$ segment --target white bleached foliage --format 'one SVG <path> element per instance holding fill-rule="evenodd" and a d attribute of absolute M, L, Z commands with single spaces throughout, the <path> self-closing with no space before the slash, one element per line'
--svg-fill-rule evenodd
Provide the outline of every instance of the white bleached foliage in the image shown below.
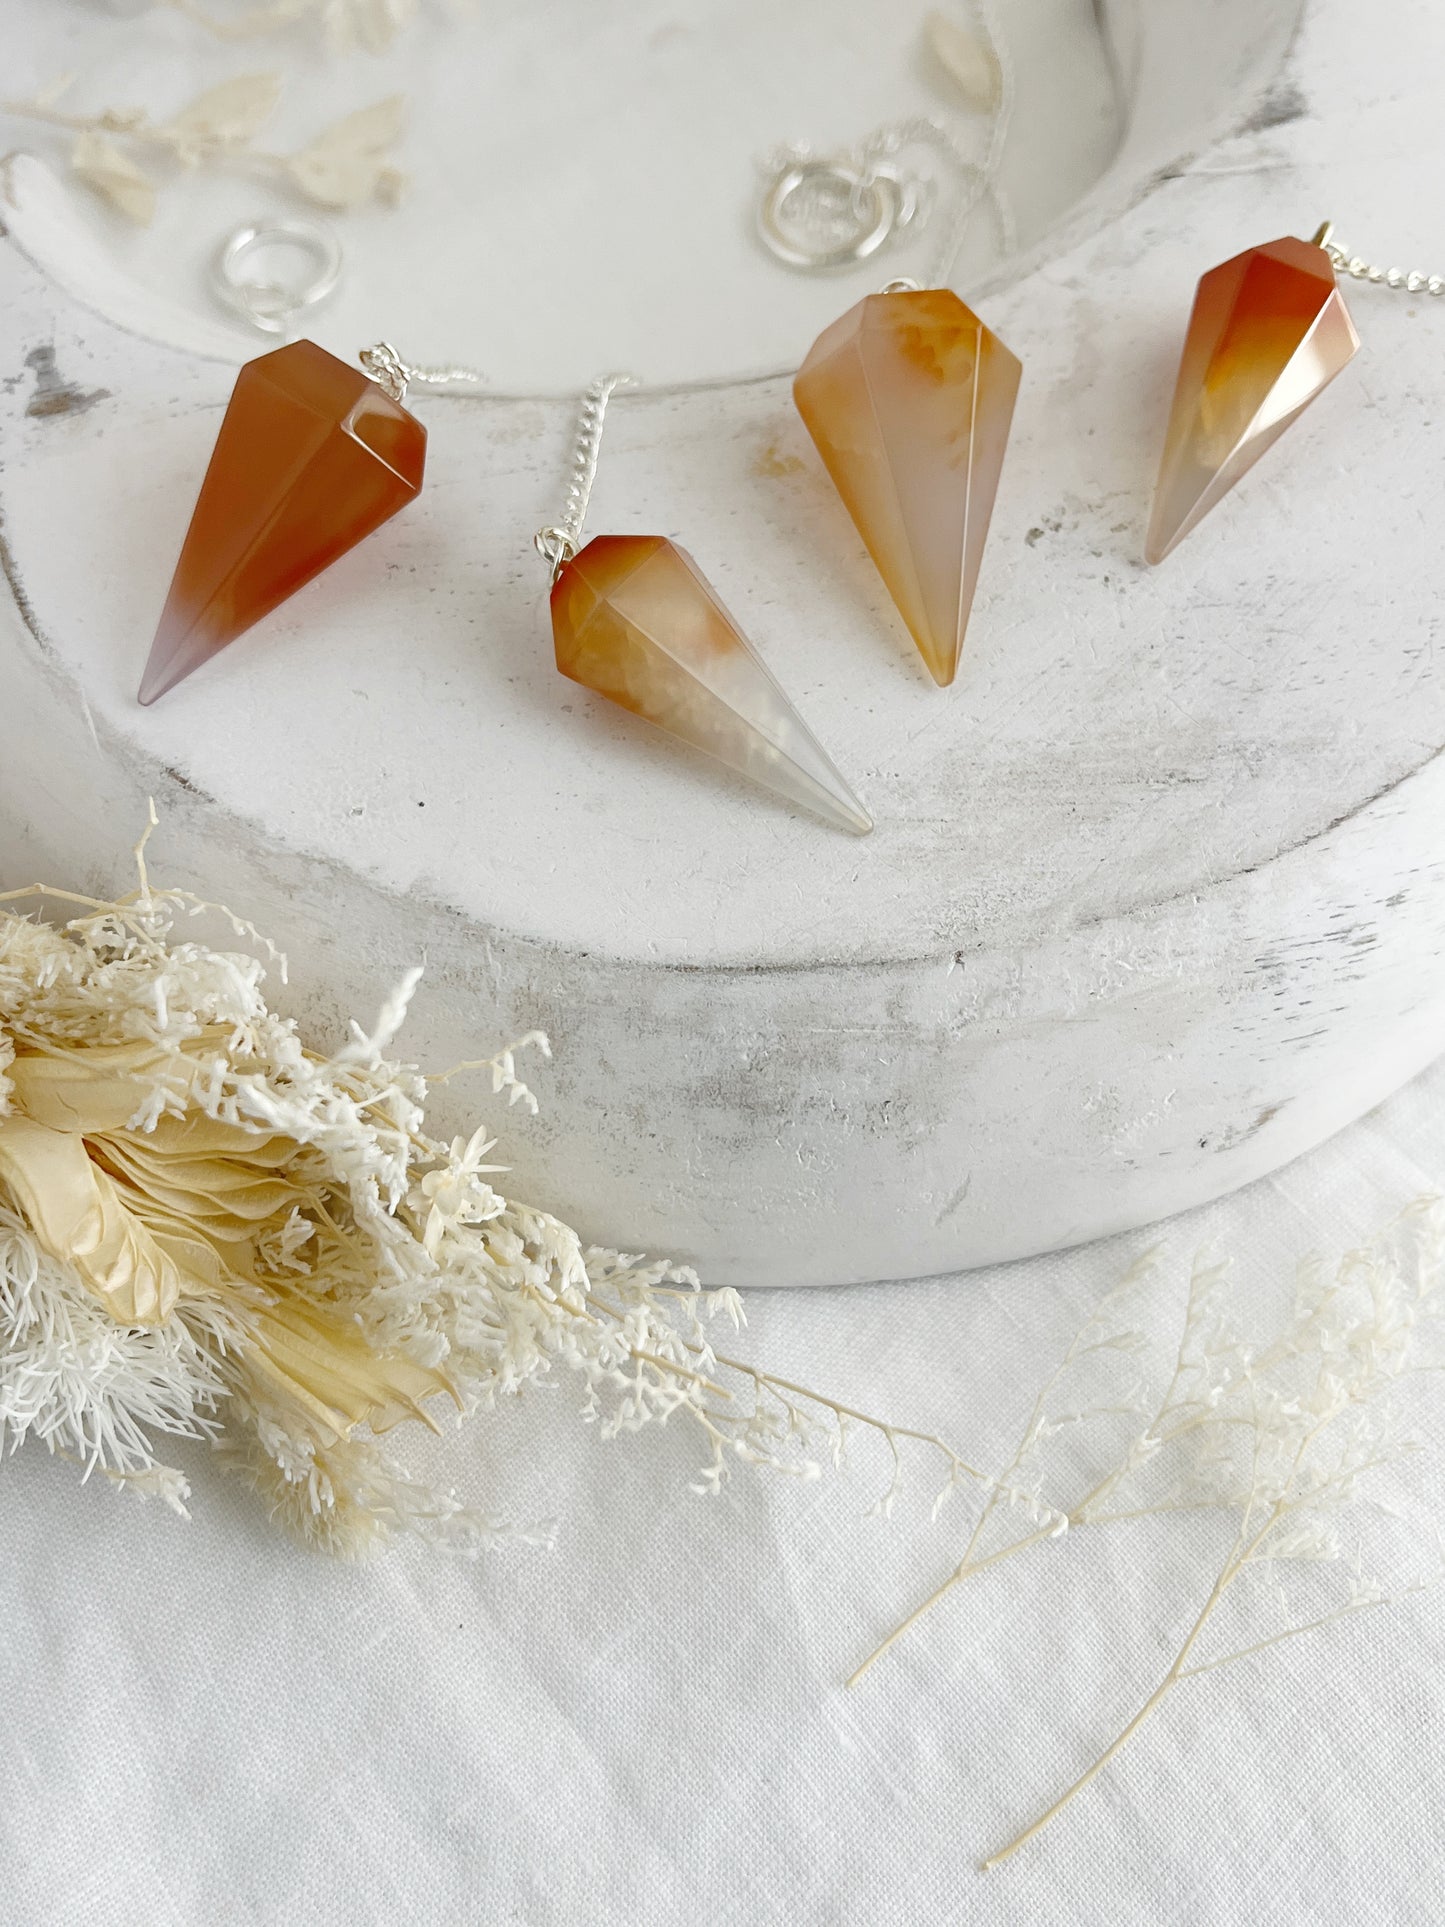
<path fill-rule="evenodd" d="M 851 1420 L 883 1438 L 897 1484 L 904 1440 L 940 1457 L 950 1486 L 977 1476 L 943 1441 L 872 1420 L 713 1351 L 710 1326 L 742 1323 L 735 1292 L 704 1292 L 687 1270 L 584 1246 L 565 1223 L 503 1195 L 489 1127 L 443 1144 L 426 1132 L 427 1078 L 389 1054 L 418 973 L 328 1056 L 312 1050 L 263 994 L 272 952 L 247 924 L 223 911 L 238 947 L 218 951 L 183 934 L 205 907 L 181 893 L 151 891 L 142 859 L 140 892 L 120 904 L 93 903 L 51 890 L 17 893 L 81 911 L 62 928 L 0 909 L 0 1450 L 32 1440 L 180 1507 L 186 1482 L 162 1462 L 166 1436 L 214 1438 L 279 1518 L 329 1550 L 360 1551 L 402 1528 L 472 1551 L 509 1529 L 404 1474 L 376 1440 L 391 1425 L 452 1408 L 467 1416 L 558 1372 L 580 1383 L 582 1416 L 611 1439 L 680 1413 L 707 1442 L 699 1489 L 716 1490 L 736 1461 L 814 1477 Z M 520 1048 L 547 1051 L 536 1032 L 478 1066 L 507 1107 L 536 1108 L 515 1064 Z"/>

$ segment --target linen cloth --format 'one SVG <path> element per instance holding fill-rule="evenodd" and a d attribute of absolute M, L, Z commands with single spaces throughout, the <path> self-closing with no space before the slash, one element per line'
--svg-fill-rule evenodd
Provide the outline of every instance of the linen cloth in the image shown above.
<path fill-rule="evenodd" d="M 966 1511 L 927 1522 L 935 1471 L 920 1454 L 892 1520 L 866 1516 L 887 1481 L 885 1452 L 859 1436 L 843 1474 L 808 1484 L 740 1467 L 719 1499 L 690 1493 L 703 1442 L 681 1421 L 607 1444 L 576 1418 L 577 1387 L 559 1380 L 446 1441 L 446 1462 L 475 1501 L 520 1520 L 556 1517 L 556 1549 L 510 1548 L 473 1564 L 409 1545 L 357 1566 L 295 1549 L 198 1450 L 190 1525 L 30 1450 L 5 1463 L 0 1488 L 0 1675 L 7 1730 L 0 1756 L 0 1917 L 9 1927 L 411 1922 L 826 1924 L 1439 1921 L 1445 1914 L 1438 1820 L 1445 1807 L 1445 1588 L 1428 1590 L 1184 1686 L 1055 1826 L 994 1874 L 976 1868 L 1073 1780 L 1147 1696 L 1194 1618 L 1233 1527 L 1193 1515 L 1074 1532 L 962 1587 L 851 1692 L 842 1683 L 867 1650 L 957 1562 Z M 1161 1237 L 1170 1250 L 1150 1303 L 1172 1331 L 1190 1259 L 1205 1245 L 1233 1256 L 1240 1300 L 1278 1307 L 1300 1253 L 1343 1251 L 1445 1174 L 1445 1065 L 1323 1148 L 1254 1188 L 1153 1231 L 989 1271 L 916 1283 L 755 1296 L 737 1352 L 894 1422 L 938 1430 L 985 1465 L 1005 1462 L 1039 1387 L 1100 1294 Z M 1445 1514 L 1445 1458 L 1427 1451 L 1402 1475 Z"/>

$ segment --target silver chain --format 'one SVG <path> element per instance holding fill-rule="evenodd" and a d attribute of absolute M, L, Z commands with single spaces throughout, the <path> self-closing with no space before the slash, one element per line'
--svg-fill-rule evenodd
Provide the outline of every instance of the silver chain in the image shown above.
<path fill-rule="evenodd" d="M 1011 253 L 1016 239 L 1011 206 L 996 186 L 995 175 L 1012 109 L 1013 92 L 1011 71 L 1004 66 L 997 43 L 993 49 L 999 75 L 999 104 L 993 119 L 989 144 L 982 162 L 972 161 L 945 127 L 926 117 L 911 118 L 876 130 L 858 148 L 865 185 L 880 161 L 890 160 L 907 146 L 930 145 L 946 156 L 956 172 L 959 182 L 950 207 L 949 218 L 928 264 L 926 286 L 946 286 L 975 209 L 986 196 L 991 198 L 1003 254 Z"/>
<path fill-rule="evenodd" d="M 427 368 L 406 363 L 390 342 L 380 342 L 360 352 L 358 359 L 364 372 L 396 402 L 404 402 L 408 386 L 413 382 L 437 386 L 455 383 L 481 384 L 485 377 L 477 371 L 463 367 Z"/>
<path fill-rule="evenodd" d="M 536 550 L 549 565 L 553 583 L 580 549 L 582 532 L 597 471 L 607 407 L 616 388 L 634 385 L 637 377 L 623 373 L 613 373 L 598 377 L 587 389 L 580 410 L 564 511 L 559 523 L 539 530 L 533 539 Z"/>
<path fill-rule="evenodd" d="M 980 200 L 987 196 L 993 208 L 1001 254 L 1007 256 L 1015 250 L 1017 236 L 1012 207 L 998 184 L 997 176 L 1012 119 L 1015 99 L 1015 77 L 1007 44 L 994 19 L 991 0 L 972 0 L 971 12 L 996 70 L 998 91 L 983 161 L 975 165 L 960 155 L 956 143 L 945 137 L 945 142 L 960 167 L 963 182 L 948 225 L 930 265 L 929 286 L 947 286 L 969 222 Z"/>
<path fill-rule="evenodd" d="M 1010 254 L 1016 245 L 1015 217 L 996 176 L 1014 112 L 1015 84 L 1012 64 L 988 0 L 972 0 L 971 11 L 996 73 L 997 87 L 983 159 L 974 161 L 945 126 L 928 116 L 914 116 L 878 127 L 850 149 L 824 155 L 805 142 L 776 148 L 761 164 L 769 185 L 758 217 L 763 239 L 773 253 L 791 267 L 815 271 L 863 261 L 890 238 L 926 224 L 939 191 L 933 179 L 902 174 L 893 163 L 908 147 L 929 146 L 945 157 L 957 178 L 946 223 L 928 263 L 926 286 L 947 286 L 969 222 L 982 199 L 991 201 L 1001 253 Z M 798 233 L 788 220 L 795 204 L 823 224 L 815 237 Z"/>
<path fill-rule="evenodd" d="M 1445 276 L 1414 270 L 1402 270 L 1395 266 L 1383 267 L 1365 261 L 1334 240 L 1332 223 L 1325 222 L 1314 236 L 1314 244 L 1323 249 L 1337 272 L 1374 284 L 1412 293 L 1426 293 L 1433 296 L 1445 295 Z"/>

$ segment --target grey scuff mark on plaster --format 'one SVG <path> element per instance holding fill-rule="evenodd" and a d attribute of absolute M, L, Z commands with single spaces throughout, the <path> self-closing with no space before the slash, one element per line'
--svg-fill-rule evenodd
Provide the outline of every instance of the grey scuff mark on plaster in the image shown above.
<path fill-rule="evenodd" d="M 973 1180 L 973 1173 L 971 1169 L 965 1176 L 962 1183 L 943 1204 L 935 1218 L 935 1228 L 940 1227 L 951 1219 L 964 1204 L 969 1194 Z"/>
<path fill-rule="evenodd" d="M 1212 1149 L 1219 1152 L 1232 1151 L 1247 1143 L 1272 1122 L 1286 1106 L 1286 1099 L 1263 1106 L 1254 1119 L 1245 1126 L 1227 1126 L 1214 1138 L 1207 1136 L 1200 1139 L 1200 1149 Z"/>
<path fill-rule="evenodd" d="M 1366 812 L 1423 773 L 1445 753 L 1445 746 L 1433 747 L 1422 760 L 1381 785 L 1371 794 L 1302 837 L 1269 853 L 1261 859 L 1220 876 L 1207 877 L 1191 884 L 1187 891 L 1177 892 L 1166 898 L 1133 903 L 1125 910 L 1113 909 L 1106 917 L 1094 916 L 1083 919 L 1073 927 L 1082 930 L 1118 920 L 1122 914 L 1134 916 L 1157 913 L 1191 896 L 1254 876 L 1283 860 L 1301 853 Z"/>
<path fill-rule="evenodd" d="M 162 768 L 162 775 L 188 795 L 207 803 L 215 801 L 212 797 L 179 769 L 173 766 L 167 765 Z"/>
<path fill-rule="evenodd" d="M 22 623 L 43 655 L 53 655 L 52 647 L 41 629 L 34 606 L 19 572 L 18 562 L 8 536 L 3 506 L 0 506 L 0 573 L 9 589 Z"/>
<path fill-rule="evenodd" d="M 59 372 L 54 344 L 49 343 L 35 346 L 25 358 L 25 365 L 34 375 L 34 389 L 24 411 L 28 418 L 43 419 L 80 414 L 110 396 L 110 391 L 102 388 L 88 390 L 66 380 Z"/>
<path fill-rule="evenodd" d="M 1296 83 L 1286 80 L 1270 89 L 1240 124 L 1240 133 L 1261 133 L 1306 117 L 1309 111 L 1308 103 L 1301 89 Z"/>

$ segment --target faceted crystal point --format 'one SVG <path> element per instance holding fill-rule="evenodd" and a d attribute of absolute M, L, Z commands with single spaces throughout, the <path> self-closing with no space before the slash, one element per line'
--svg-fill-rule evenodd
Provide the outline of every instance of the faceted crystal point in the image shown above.
<path fill-rule="evenodd" d="M 557 665 L 562 673 L 836 825 L 862 835 L 873 827 L 869 817 L 686 552 L 663 537 L 601 536 L 591 541 L 560 573 L 550 597 Z"/>
<path fill-rule="evenodd" d="M 300 340 L 245 364 L 239 373 L 189 527 L 139 692 L 139 702 L 149 705 L 413 499 L 423 480 L 426 434 L 420 422 L 367 377 L 309 341 Z"/>
<path fill-rule="evenodd" d="M 1287 237 L 1246 251 L 1212 270 L 1200 279 L 1185 339 L 1145 549 L 1148 562 L 1161 561 L 1241 477 L 1352 358 L 1360 343 L 1335 281 L 1333 265 L 1322 247 Z"/>
<path fill-rule="evenodd" d="M 794 401 L 930 673 L 941 687 L 955 680 L 1021 374 L 1021 363 L 950 289 L 931 289 L 870 295 L 828 328 L 812 347 L 794 382 Z"/>

